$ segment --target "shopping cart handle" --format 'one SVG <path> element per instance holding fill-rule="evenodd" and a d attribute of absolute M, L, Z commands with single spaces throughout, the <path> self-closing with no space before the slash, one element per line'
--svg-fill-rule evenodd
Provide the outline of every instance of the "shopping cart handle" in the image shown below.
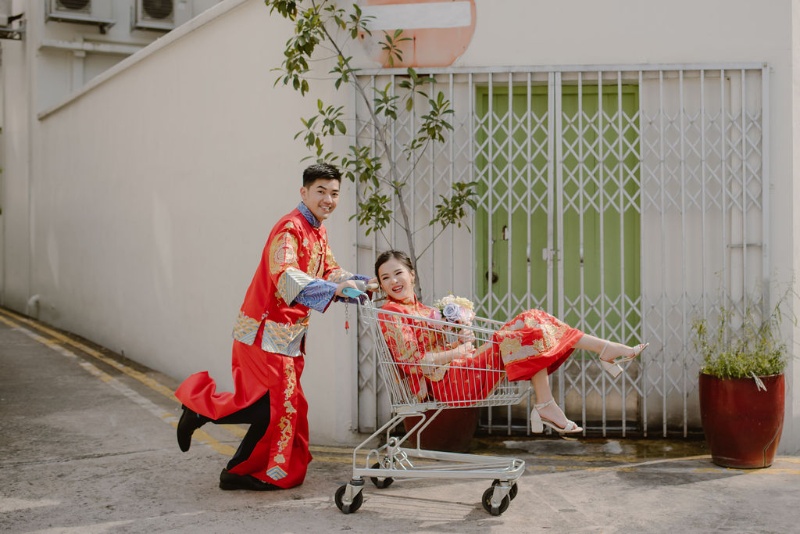
<path fill-rule="evenodd" d="M 350 287 L 345 287 L 342 291 L 342 292 L 346 297 L 351 298 L 357 298 L 365 294 L 364 292 L 354 288 Z"/>
<path fill-rule="evenodd" d="M 366 291 L 373 291 L 378 289 L 379 285 L 375 283 L 368 283 L 363 280 L 354 280 L 355 283 L 358 289 L 347 287 L 342 290 L 342 293 L 349 298 L 357 298 L 363 295 L 365 295 Z"/>

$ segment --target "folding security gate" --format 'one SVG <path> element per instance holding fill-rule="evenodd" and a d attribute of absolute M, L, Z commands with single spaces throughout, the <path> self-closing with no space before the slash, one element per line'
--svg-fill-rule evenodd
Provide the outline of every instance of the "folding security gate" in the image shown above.
<path fill-rule="evenodd" d="M 696 380 L 699 362 L 691 341 L 691 321 L 719 303 L 720 295 L 754 296 L 768 276 L 764 185 L 766 178 L 768 69 L 760 65 L 599 67 L 591 71 L 571 68 L 431 72 L 430 92 L 443 91 L 454 109 L 454 129 L 443 143 L 417 161 L 400 163 L 413 179 L 407 198 L 421 251 L 437 229 L 427 226 L 438 198 L 454 180 L 477 181 L 481 200 L 466 229 L 451 229 L 439 237 L 417 265 L 426 303 L 449 292 L 473 297 L 482 314 L 505 319 L 526 308 L 541 307 L 589 333 L 629 343 L 645 340 L 651 344 L 639 363 L 630 364 L 628 372 L 615 380 L 602 373 L 594 355 L 577 353 L 551 378 L 558 400 L 572 418 L 590 430 L 605 433 L 684 434 L 699 427 Z M 363 332 L 359 352 L 359 426 L 367 431 L 386 418 L 387 407 L 375 369 L 371 342 Z M 376 254 L 390 246 L 405 249 L 404 234 L 393 229 L 385 235 L 359 238 L 359 270 L 370 270 Z M 492 432 L 524 432 L 528 406 L 513 412 L 486 415 Z M 403 73 L 382 71 L 360 78 L 366 88 L 390 85 L 399 94 Z M 395 126 L 391 136 L 399 143 L 411 136 L 425 108 L 418 107 Z M 359 144 L 374 139 L 358 108 Z"/>

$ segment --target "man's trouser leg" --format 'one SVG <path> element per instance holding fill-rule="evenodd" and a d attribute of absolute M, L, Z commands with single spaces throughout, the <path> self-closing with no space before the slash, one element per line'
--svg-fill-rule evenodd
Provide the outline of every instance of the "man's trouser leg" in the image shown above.
<path fill-rule="evenodd" d="M 258 442 L 262 439 L 266 432 L 270 421 L 270 410 L 269 395 L 267 392 L 263 397 L 253 404 L 239 411 L 215 421 L 212 421 L 216 424 L 249 424 L 250 426 L 246 434 L 242 440 L 236 452 L 228 463 L 227 468 L 229 470 L 249 458 Z"/>

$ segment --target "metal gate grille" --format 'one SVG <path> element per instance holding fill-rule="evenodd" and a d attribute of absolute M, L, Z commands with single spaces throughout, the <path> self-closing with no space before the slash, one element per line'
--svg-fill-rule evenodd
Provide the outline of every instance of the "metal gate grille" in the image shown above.
<path fill-rule="evenodd" d="M 403 169 L 414 177 L 406 199 L 413 208 L 413 227 L 419 230 L 416 249 L 420 252 L 436 230 L 427 226 L 437 199 L 454 180 L 476 180 L 480 185 L 480 207 L 467 230 L 450 229 L 436 241 L 417 265 L 426 303 L 449 292 L 472 296 L 484 314 L 505 319 L 526 308 L 541 307 L 589 333 L 631 343 L 640 339 L 651 342 L 640 363 L 631 364 L 626 374 L 615 380 L 601 373 L 595 355 L 575 354 L 552 378 L 553 390 L 570 416 L 592 430 L 616 433 L 688 433 L 699 426 L 696 386 L 699 363 L 691 342 L 691 320 L 718 305 L 717 295 L 748 296 L 759 290 L 768 273 L 763 185 L 766 179 L 764 111 L 767 107 L 768 70 L 763 64 L 717 66 L 568 68 L 431 72 L 433 89 L 443 91 L 454 107 L 454 130 L 444 143 Z M 359 427 L 368 431 L 387 418 L 388 406 L 376 375 L 371 340 L 362 338 L 359 350 Z M 405 236 L 393 228 L 386 236 L 359 237 L 359 272 L 371 269 L 376 254 L 390 246 L 406 250 Z M 524 431 L 529 406 L 487 415 L 494 432 Z M 366 86 L 398 88 L 401 73 L 381 71 L 359 79 Z M 417 125 L 417 114 L 406 115 L 391 133 L 397 143 L 407 140 Z M 365 110 L 357 107 L 357 143 L 369 143 L 375 137 L 361 118 Z"/>

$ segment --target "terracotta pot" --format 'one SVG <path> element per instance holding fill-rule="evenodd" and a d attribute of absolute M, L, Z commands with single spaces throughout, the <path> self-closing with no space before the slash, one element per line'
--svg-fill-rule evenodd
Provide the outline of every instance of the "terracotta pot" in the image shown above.
<path fill-rule="evenodd" d="M 419 448 L 436 451 L 465 452 L 469 450 L 471 443 L 479 421 L 480 408 L 460 408 L 443 410 L 435 420 L 426 428 L 422 431 Z M 409 417 L 404 420 L 404 425 L 407 433 L 421 419 L 417 417 Z M 408 439 L 408 447 L 417 447 L 417 438 L 416 433 Z M 425 412 L 427 417 L 431 417 L 436 411 L 435 410 Z"/>
<path fill-rule="evenodd" d="M 700 374 L 699 381 L 700 409 L 703 429 L 714 463 L 723 467 L 742 468 L 765 468 L 772 464 L 781 436 L 784 414 L 785 384 L 783 375 L 760 377 L 768 391 L 759 390 L 754 379 L 720 379 L 710 375 Z"/>

